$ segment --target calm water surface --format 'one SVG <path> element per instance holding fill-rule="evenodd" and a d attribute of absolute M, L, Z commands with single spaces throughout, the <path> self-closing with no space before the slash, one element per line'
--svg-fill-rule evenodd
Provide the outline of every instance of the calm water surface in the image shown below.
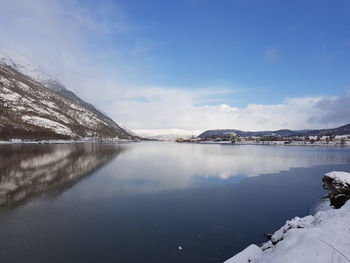
<path fill-rule="evenodd" d="M 238 252 L 251 243 L 265 242 L 264 233 L 271 233 L 293 216 L 305 216 L 311 204 L 321 198 L 325 193 L 321 186 L 322 175 L 331 170 L 341 170 L 350 171 L 350 149 L 337 148 L 275 146 L 201 145 L 151 142 L 120 145 L 79 144 L 63 145 L 0 145 L 0 262 L 221 262 Z"/>

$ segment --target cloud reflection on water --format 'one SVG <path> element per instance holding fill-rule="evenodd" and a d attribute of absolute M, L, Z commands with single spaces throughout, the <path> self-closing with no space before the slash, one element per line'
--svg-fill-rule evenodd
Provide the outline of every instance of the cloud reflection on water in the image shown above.
<path fill-rule="evenodd" d="M 142 145 L 128 145 L 129 151 L 111 164 L 108 176 L 114 180 L 110 181 L 122 191 L 131 192 L 152 192 L 160 190 L 183 189 L 194 187 L 210 186 L 237 183 L 248 177 L 258 176 L 264 174 L 277 173 L 295 168 L 305 168 L 319 165 L 342 164 L 350 162 L 349 149 L 333 148 L 278 146 L 259 146 L 215 145 L 182 144 L 168 143 L 142 143 Z"/>
<path fill-rule="evenodd" d="M 95 198 L 100 199 L 106 197 L 117 195 L 141 193 L 154 193 L 164 190 L 177 190 L 193 188 L 212 187 L 238 183 L 250 177 L 290 170 L 292 168 L 305 168 L 320 165 L 341 164 L 350 163 L 349 149 L 339 148 L 272 146 L 206 145 L 149 142 L 145 143 L 135 143 L 120 145 L 84 144 L 50 145 L 4 145 L 0 147 L 0 205 L 15 205 L 41 193 L 54 192 L 61 193 L 90 175 L 95 174 L 91 179 L 79 184 L 73 191 L 65 191 L 67 197 L 71 200 L 83 198 L 89 200 Z"/>

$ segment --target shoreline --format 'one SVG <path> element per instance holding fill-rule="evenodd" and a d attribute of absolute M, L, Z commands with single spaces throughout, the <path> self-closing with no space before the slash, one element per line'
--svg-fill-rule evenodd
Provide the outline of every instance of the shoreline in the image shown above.
<path fill-rule="evenodd" d="M 323 178 L 323 187 L 329 191 L 328 198 L 317 201 L 314 207 L 311 206 L 309 210 L 310 215 L 301 218 L 297 216 L 290 220 L 287 220 L 285 224 L 271 235 L 266 235 L 269 240 L 259 246 L 252 244 L 232 257 L 223 262 L 225 263 L 277 263 L 281 262 L 288 263 L 303 263 L 316 262 L 320 263 L 337 262 L 350 262 L 350 255 L 349 251 L 350 245 L 349 233 L 350 229 L 350 203 L 349 196 L 340 208 L 335 208 L 332 198 L 332 193 L 349 193 L 350 183 L 350 173 L 345 172 L 334 171 L 325 174 Z M 324 183 L 330 178 L 332 179 L 330 186 Z"/>
<path fill-rule="evenodd" d="M 258 146 L 284 146 L 289 147 L 287 146 L 316 147 L 343 148 L 346 148 L 350 147 L 350 143 L 348 143 L 341 145 L 338 143 L 297 143 L 293 143 L 284 144 L 284 142 L 276 142 L 272 141 L 262 142 L 256 143 L 258 142 L 240 142 L 232 143 L 228 141 L 217 141 L 219 142 L 211 141 L 198 141 L 196 142 L 181 142 L 184 144 L 191 144 L 214 145 L 228 145 L 247 146 L 251 145 Z M 51 140 L 24 140 L 8 141 L 0 140 L 0 145 L 7 145 L 30 144 L 62 144 L 85 143 L 100 143 L 113 144 L 128 143 L 146 141 L 158 142 L 163 143 L 170 142 L 175 143 L 176 141 L 147 140 L 129 140 L 125 139 L 115 140 L 109 140 L 107 139 L 99 141 L 97 140 L 57 140 L 53 139 Z"/>
<path fill-rule="evenodd" d="M 272 146 L 305 146 L 328 147 L 332 147 L 343 148 L 350 147 L 350 143 L 343 144 L 343 145 L 339 143 L 305 143 L 293 142 L 285 144 L 284 141 L 278 142 L 273 141 L 259 142 L 240 142 L 232 143 L 228 141 L 217 141 L 219 142 L 211 141 L 200 141 L 196 142 L 183 142 L 181 143 L 190 144 L 206 144 L 211 145 L 209 144 L 220 145 L 251 145 Z"/>

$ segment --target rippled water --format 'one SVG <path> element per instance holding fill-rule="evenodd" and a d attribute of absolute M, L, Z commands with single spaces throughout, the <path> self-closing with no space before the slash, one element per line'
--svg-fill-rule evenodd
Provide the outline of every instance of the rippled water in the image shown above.
<path fill-rule="evenodd" d="M 309 206 L 326 194 L 321 186 L 322 175 L 329 170 L 350 170 L 350 150 L 345 148 L 274 146 L 204 145 L 148 142 L 118 145 L 84 144 L 52 145 L 0 145 L 0 262 L 221 262 L 250 244 L 264 242 L 263 233 L 270 233 L 291 217 L 305 215 Z"/>

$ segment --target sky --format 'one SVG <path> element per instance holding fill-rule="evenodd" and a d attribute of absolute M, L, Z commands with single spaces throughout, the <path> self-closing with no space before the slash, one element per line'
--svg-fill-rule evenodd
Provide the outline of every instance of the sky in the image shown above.
<path fill-rule="evenodd" d="M 158 0 L 139 1 L 129 0 L 68 0 L 0 0 L 0 47 L 13 49 L 24 55 L 48 73 L 56 77 L 68 88 L 87 101 L 92 103 L 112 117 L 116 122 L 125 125 L 132 130 L 190 130 L 203 131 L 209 129 L 229 128 L 247 130 L 328 128 L 350 123 L 350 0 L 330 1 L 294 1 L 250 0 L 244 1 L 180 0 L 176 1 Z"/>

